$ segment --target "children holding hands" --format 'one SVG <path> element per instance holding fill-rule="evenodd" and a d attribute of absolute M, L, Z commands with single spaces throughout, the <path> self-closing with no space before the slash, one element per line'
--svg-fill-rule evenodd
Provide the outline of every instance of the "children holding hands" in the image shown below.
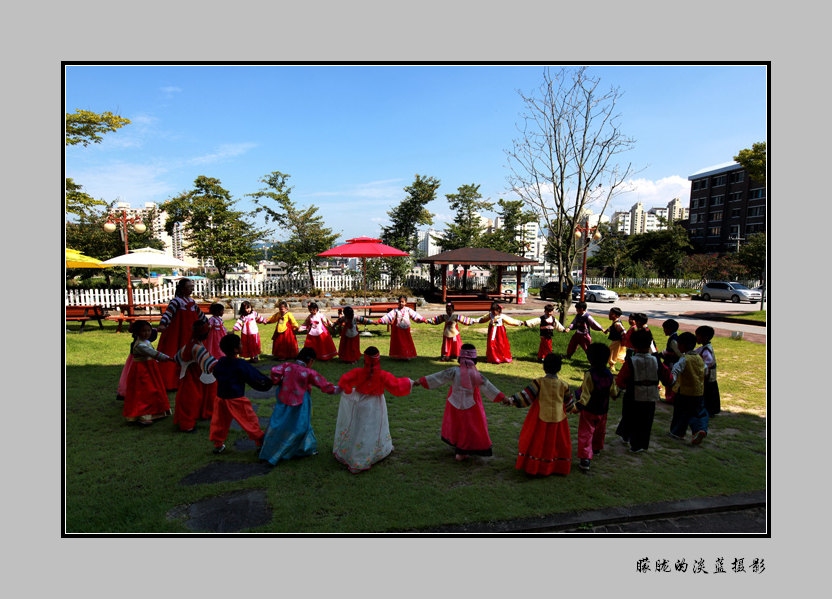
<path fill-rule="evenodd" d="M 696 350 L 696 337 L 693 333 L 685 332 L 678 336 L 678 347 L 683 354 L 673 366 L 671 372 L 676 393 L 673 402 L 673 411 L 670 428 L 670 436 L 676 439 L 683 440 L 689 427 L 692 433 L 691 445 L 699 445 L 707 435 L 708 429 L 708 413 L 705 406 L 705 384 L 708 369 L 703 359 Z"/>
<path fill-rule="evenodd" d="M 307 332 L 304 348 L 313 348 L 315 353 L 315 358 L 324 361 L 333 359 L 338 353 L 329 330 L 333 325 L 326 315 L 320 313 L 318 305 L 314 302 L 309 302 L 308 307 L 309 315 L 306 319 L 303 325 Z"/>
<path fill-rule="evenodd" d="M 496 301 L 492 303 L 489 313 L 482 316 L 474 321 L 478 323 L 488 322 L 486 359 L 489 364 L 512 363 L 511 349 L 506 332 L 505 326 L 522 326 L 522 321 L 516 320 L 508 316 L 502 314 L 502 306 Z"/>
<path fill-rule="evenodd" d="M 440 361 L 448 361 L 459 357 L 462 344 L 458 323 L 468 326 L 472 324 L 475 320 L 454 312 L 454 305 L 452 302 L 446 302 L 446 312 L 424 320 L 429 325 L 444 324 L 440 356 Z"/>
<path fill-rule="evenodd" d="M 579 346 L 586 351 L 592 341 L 590 331 L 592 329 L 604 332 L 604 328 L 587 313 L 587 306 L 586 302 L 580 301 L 575 304 L 576 314 L 567 330 L 575 331 L 569 342 L 566 353 L 566 358 L 571 358 L 574 353 Z"/>
<path fill-rule="evenodd" d="M 171 411 L 164 381 L 157 362 L 174 362 L 171 357 L 153 348 L 149 341 L 155 332 L 149 322 L 144 320 L 135 320 L 129 328 L 134 340 L 131 345 L 132 360 L 127 375 L 123 416 L 129 422 L 135 422 L 142 425 L 150 425 L 157 419 L 170 415 Z"/>
<path fill-rule="evenodd" d="M 608 367 L 610 351 L 604 343 L 592 343 L 587 350 L 590 365 L 590 369 L 585 372 L 582 385 L 576 394 L 576 401 L 571 413 L 580 413 L 578 432 L 578 448 L 579 468 L 584 472 L 588 472 L 594 456 L 603 451 L 606 432 L 606 425 L 610 399 L 616 400 L 619 392 L 612 373 Z"/>
<path fill-rule="evenodd" d="M 267 324 L 276 323 L 275 330 L 272 337 L 272 358 L 281 360 L 294 359 L 299 351 L 298 344 L 295 334 L 299 328 L 298 322 L 288 308 L 288 303 L 284 300 L 280 300 L 277 305 L 277 311 L 268 319 Z"/>

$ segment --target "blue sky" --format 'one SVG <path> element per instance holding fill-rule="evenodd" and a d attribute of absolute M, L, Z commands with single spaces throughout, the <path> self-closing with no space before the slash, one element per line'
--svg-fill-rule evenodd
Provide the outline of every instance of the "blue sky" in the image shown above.
<path fill-rule="evenodd" d="M 103 143 L 66 148 L 66 173 L 95 198 L 126 201 L 135 206 L 163 201 L 191 188 L 198 175 L 217 178 L 246 211 L 255 207 L 246 195 L 263 187 L 259 179 L 276 170 L 291 175 L 292 198 L 299 206 L 318 205 L 327 225 L 343 239 L 363 235 L 376 236 L 416 173 L 441 180 L 437 200 L 429 205 L 439 229 L 453 216 L 444 197 L 465 184 L 479 184 L 484 199 L 516 199 L 507 189 L 506 149 L 510 149 L 524 105 L 517 90 L 530 93 L 541 84 L 544 65 L 426 65 L 422 66 L 188 65 L 74 65 L 65 67 L 65 110 L 114 111 L 133 123 L 105 137 Z M 633 191 L 618 196 L 606 214 L 641 201 L 646 207 L 663 206 L 677 196 L 687 205 L 689 190 L 687 176 L 708 166 L 730 161 L 738 150 L 767 139 L 766 67 L 757 65 L 590 65 L 588 73 L 601 79 L 601 88 L 618 87 L 623 93 L 619 107 L 621 132 L 636 140 L 634 149 L 619 157 L 637 171 L 631 182 Z"/>

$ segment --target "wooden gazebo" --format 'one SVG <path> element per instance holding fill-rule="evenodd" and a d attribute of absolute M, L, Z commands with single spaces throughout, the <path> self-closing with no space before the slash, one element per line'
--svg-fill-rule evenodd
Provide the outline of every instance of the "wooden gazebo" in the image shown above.
<path fill-rule="evenodd" d="M 516 292 L 514 297 L 519 297 L 523 265 L 537 265 L 536 260 L 491 249 L 483 248 L 462 248 L 447 251 L 420 259 L 418 263 L 429 264 L 432 289 L 438 293 L 438 291 L 433 284 L 436 264 L 441 266 L 442 303 L 446 302 L 448 297 L 447 290 L 447 265 L 458 265 L 463 266 L 463 292 L 466 292 L 468 270 L 469 266 L 497 266 L 497 295 L 501 297 L 503 269 L 507 266 L 516 266 Z"/>

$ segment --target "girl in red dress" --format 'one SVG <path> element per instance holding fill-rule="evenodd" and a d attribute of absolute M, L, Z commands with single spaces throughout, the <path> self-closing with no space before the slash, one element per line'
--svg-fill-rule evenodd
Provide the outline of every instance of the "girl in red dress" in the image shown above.
<path fill-rule="evenodd" d="M 272 338 L 272 358 L 281 360 L 295 359 L 299 350 L 297 339 L 295 333 L 299 328 L 297 321 L 288 308 L 288 303 L 284 300 L 280 300 L 277 306 L 278 310 L 269 319 L 266 323 L 277 323 Z"/>
<path fill-rule="evenodd" d="M 338 353 L 340 361 L 348 363 L 356 363 L 362 356 L 360 348 L 360 339 L 353 308 L 348 306 L 343 309 L 343 315 L 338 318 L 335 322 L 335 327 L 341 329 Z"/>
<path fill-rule="evenodd" d="M 197 419 L 211 419 L 217 396 L 215 379 L 211 373 L 217 361 L 204 345 L 211 331 L 211 326 L 206 323 L 195 322 L 192 339 L 178 351 L 174 359 L 180 366 L 180 374 L 181 382 L 175 398 L 174 422 L 182 432 L 194 432 Z"/>
<path fill-rule="evenodd" d="M 504 325 L 516 326 L 520 326 L 524 323 L 502 314 L 502 306 L 497 302 L 493 302 L 489 312 L 475 321 L 480 323 L 489 322 L 487 337 L 487 350 L 486 354 L 487 362 L 495 364 L 512 362 L 511 350 Z"/>
<path fill-rule="evenodd" d="M 329 330 L 332 324 L 327 317 L 319 312 L 318 305 L 314 302 L 310 302 L 308 306 L 309 314 L 303 325 L 307 328 L 307 334 L 304 347 L 312 347 L 315 351 L 318 360 L 324 361 L 332 359 L 336 357 L 338 353 Z"/>
<path fill-rule="evenodd" d="M 187 278 L 182 278 L 177 284 L 174 297 L 169 304 L 157 328 L 160 334 L 157 350 L 169 356 L 173 355 L 191 338 L 194 322 L 198 320 L 207 323 L 207 317 L 199 308 L 191 296 L 194 290 L 194 282 Z M 172 360 L 168 362 L 162 362 L 159 367 L 167 390 L 172 391 L 177 389 L 180 381 L 177 367 Z"/>
<path fill-rule="evenodd" d="M 432 389 L 450 383 L 451 385 L 446 401 L 441 430 L 441 439 L 454 449 L 456 461 L 462 461 L 470 455 L 492 456 L 492 444 L 488 431 L 482 396 L 496 402 L 503 401 L 506 397 L 476 369 L 476 350 L 474 346 L 466 343 L 461 348 L 458 367 L 454 367 L 420 378 L 417 382 L 425 388 Z"/>
<path fill-rule="evenodd" d="M 265 324 L 267 320 L 253 309 L 251 303 L 247 301 L 243 301 L 240 306 L 239 317 L 233 328 L 234 331 L 241 331 L 242 358 L 249 358 L 251 362 L 258 362 L 261 351 L 261 343 L 257 323 Z"/>
<path fill-rule="evenodd" d="M 212 303 L 209 309 L 209 313 L 211 316 L 207 319 L 210 326 L 210 331 L 204 345 L 215 359 L 225 356 L 219 346 L 220 341 L 228 332 L 224 325 L 223 318 L 225 307 L 220 303 Z"/>
<path fill-rule="evenodd" d="M 568 475 L 571 469 L 571 439 L 567 415 L 574 405 L 574 399 L 567 383 L 556 377 L 562 365 L 562 358 L 559 354 L 549 353 L 544 359 L 543 365 L 545 376 L 534 380 L 524 389 L 505 400 L 504 404 L 519 407 L 530 407 L 519 436 L 519 449 L 515 467 L 529 474 L 545 476 L 553 474 Z"/>
<path fill-rule="evenodd" d="M 149 340 L 154 330 L 148 321 L 138 319 L 129 327 L 134 339 L 131 347 L 132 361 L 128 374 L 125 400 L 122 414 L 128 422 L 135 422 L 142 425 L 151 425 L 155 420 L 172 414 L 165 386 L 157 361 L 172 362 L 172 358 L 154 349 Z"/>

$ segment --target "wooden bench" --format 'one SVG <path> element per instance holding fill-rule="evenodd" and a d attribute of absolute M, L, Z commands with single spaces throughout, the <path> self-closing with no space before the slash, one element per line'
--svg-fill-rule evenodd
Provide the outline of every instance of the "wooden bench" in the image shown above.
<path fill-rule="evenodd" d="M 379 302 L 375 303 L 371 302 L 369 306 L 359 306 L 358 309 L 364 309 L 367 316 L 375 314 L 379 314 L 383 315 L 386 314 L 392 310 L 398 308 L 398 302 L 394 303 L 389 303 Z M 416 308 L 416 302 L 406 302 L 405 306 L 415 310 Z"/>
<path fill-rule="evenodd" d="M 162 317 L 166 311 L 169 304 L 165 303 L 162 304 L 144 304 L 134 305 L 134 312 L 133 316 L 128 316 L 127 313 L 129 309 L 126 304 L 119 306 L 119 314 L 107 316 L 106 319 L 116 321 L 118 324 L 116 332 L 123 332 L 123 326 L 125 322 L 131 323 L 137 320 L 146 320 L 152 324 L 154 320 L 160 322 Z M 202 313 L 209 314 L 211 303 L 196 303 Z M 136 315 L 136 311 L 144 312 Z"/>
<path fill-rule="evenodd" d="M 504 301 L 510 303 L 515 299 L 515 294 L 495 294 L 487 293 L 487 297 L 493 301 Z"/>
<path fill-rule="evenodd" d="M 96 305 L 80 305 L 76 306 L 65 306 L 65 317 L 66 321 L 73 321 L 81 323 L 79 333 L 83 332 L 85 325 L 88 320 L 97 320 L 100 328 L 103 329 L 102 319 L 105 319 L 106 317 L 103 307 Z"/>
<path fill-rule="evenodd" d="M 490 300 L 465 300 L 461 301 L 454 301 L 454 310 L 459 312 L 470 311 L 489 311 L 493 302 Z"/>

